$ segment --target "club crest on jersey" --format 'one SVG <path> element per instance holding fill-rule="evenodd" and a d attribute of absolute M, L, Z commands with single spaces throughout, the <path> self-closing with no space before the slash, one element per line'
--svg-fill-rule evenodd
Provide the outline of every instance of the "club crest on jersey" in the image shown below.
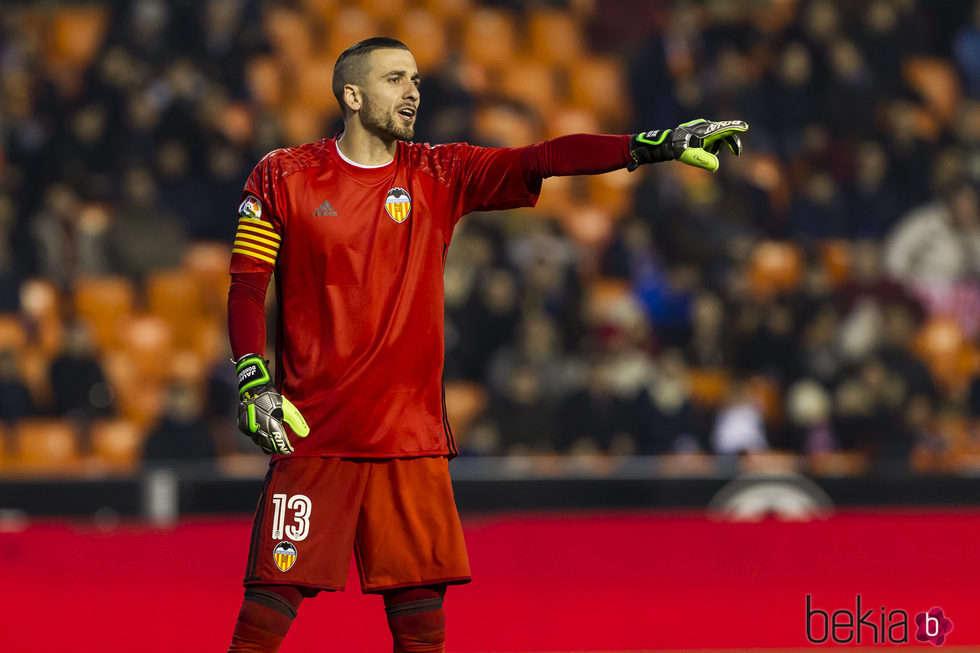
<path fill-rule="evenodd" d="M 252 219 L 260 219 L 262 212 L 261 202 L 254 196 L 248 195 L 239 207 L 239 215 L 242 217 Z"/>
<path fill-rule="evenodd" d="M 297 559 L 297 551 L 295 546 L 291 542 L 283 541 L 276 545 L 274 552 L 274 560 L 277 567 L 284 573 L 291 568 Z"/>
<path fill-rule="evenodd" d="M 405 189 L 399 187 L 395 187 L 388 191 L 385 201 L 385 208 L 390 217 L 397 223 L 401 223 L 405 221 L 409 215 L 411 210 L 411 197 Z"/>

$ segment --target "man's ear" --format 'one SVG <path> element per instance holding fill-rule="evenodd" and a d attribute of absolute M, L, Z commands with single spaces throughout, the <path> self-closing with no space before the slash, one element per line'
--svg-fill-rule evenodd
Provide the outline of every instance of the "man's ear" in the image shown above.
<path fill-rule="evenodd" d="M 361 107 L 362 101 L 362 97 L 360 89 L 356 85 L 350 84 L 344 85 L 344 95 L 343 95 L 345 103 L 352 111 L 358 111 Z"/>

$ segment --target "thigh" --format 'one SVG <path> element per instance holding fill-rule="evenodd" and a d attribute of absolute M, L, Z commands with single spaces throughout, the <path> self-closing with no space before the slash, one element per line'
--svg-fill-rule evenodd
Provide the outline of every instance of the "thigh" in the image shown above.
<path fill-rule="evenodd" d="M 357 527 L 355 553 L 363 592 L 379 592 L 387 589 L 444 583 L 464 583 L 470 581 L 470 569 L 461 527 L 454 500 L 447 459 L 443 457 L 428 457 L 368 463 L 370 470 Z"/>
<path fill-rule="evenodd" d="M 267 476 L 255 515 L 244 584 L 285 584 L 329 590 L 340 590 L 345 586 L 361 503 L 368 474 L 364 467 L 353 462 L 334 458 L 286 458 L 276 462 Z"/>

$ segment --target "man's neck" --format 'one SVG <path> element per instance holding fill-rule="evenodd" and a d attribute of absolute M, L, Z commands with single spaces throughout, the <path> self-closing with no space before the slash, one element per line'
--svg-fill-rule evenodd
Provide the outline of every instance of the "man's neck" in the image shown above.
<path fill-rule="evenodd" d="M 378 166 L 387 164 L 393 160 L 398 142 L 394 139 L 387 141 L 368 131 L 356 120 L 348 120 L 345 124 L 345 129 L 337 143 L 337 147 L 346 158 L 358 164 L 366 166 Z"/>

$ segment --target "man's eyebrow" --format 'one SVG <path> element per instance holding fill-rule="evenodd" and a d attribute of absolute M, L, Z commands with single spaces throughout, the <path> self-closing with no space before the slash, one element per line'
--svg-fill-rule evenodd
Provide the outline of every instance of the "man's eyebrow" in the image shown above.
<path fill-rule="evenodd" d="M 392 76 L 397 76 L 401 77 L 407 75 L 407 71 L 403 70 L 392 70 L 384 74 L 385 77 Z M 412 80 L 421 80 L 421 76 L 419 72 L 414 72 L 411 77 Z"/>

